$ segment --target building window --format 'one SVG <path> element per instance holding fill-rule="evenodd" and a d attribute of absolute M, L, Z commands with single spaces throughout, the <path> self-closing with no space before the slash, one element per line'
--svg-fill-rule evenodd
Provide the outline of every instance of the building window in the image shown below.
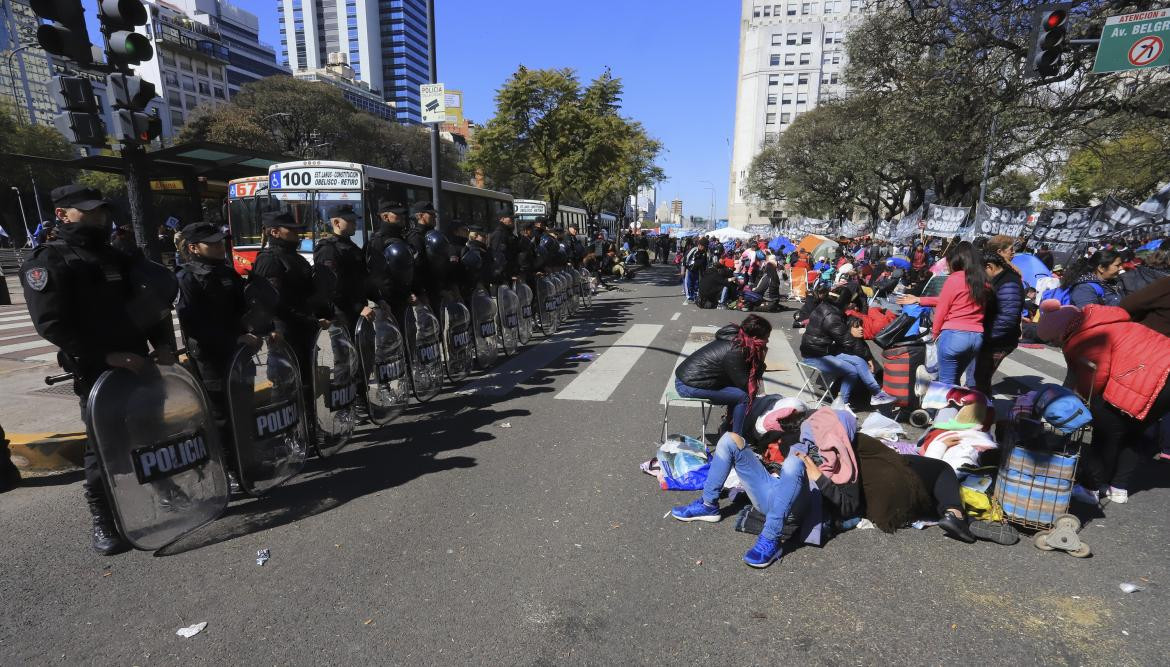
<path fill-rule="evenodd" d="M 807 104 L 807 94 L 799 93 L 796 100 L 798 106 L 800 105 Z"/>
<path fill-rule="evenodd" d="M 210 96 L 211 94 L 210 84 L 206 82 L 200 81 L 198 83 L 198 93 L 205 95 Z"/>
<path fill-rule="evenodd" d="M 778 66 L 780 63 L 780 58 L 781 58 L 780 54 L 771 54 L 769 64 L 771 66 Z"/>
<path fill-rule="evenodd" d="M 195 82 L 193 77 L 189 75 L 182 75 L 181 79 L 182 85 L 182 90 L 187 91 L 193 92 L 196 90 L 195 86 Z"/>
<path fill-rule="evenodd" d="M 804 85 L 808 84 L 809 80 L 809 75 L 806 73 L 799 75 L 797 79 L 797 85 Z"/>
<path fill-rule="evenodd" d="M 783 45 L 785 36 L 782 34 L 772 34 L 772 45 Z"/>
<path fill-rule="evenodd" d="M 839 53 L 833 53 L 832 58 L 832 64 L 840 64 L 841 62 L 841 54 Z"/>
<path fill-rule="evenodd" d="M 171 124 L 174 129 L 180 128 L 184 123 L 184 117 L 181 111 L 171 110 Z"/>
<path fill-rule="evenodd" d="M 763 17 L 770 17 L 771 15 L 771 6 L 766 4 L 763 8 Z"/>
<path fill-rule="evenodd" d="M 791 118 L 791 114 L 787 113 L 783 113 L 785 114 L 781 114 L 781 123 L 786 124 L 790 122 Z"/>
<path fill-rule="evenodd" d="M 199 62 L 195 62 L 195 69 L 196 73 L 202 76 L 207 76 L 208 72 L 206 64 Z"/>
<path fill-rule="evenodd" d="M 779 81 L 779 76 L 775 74 L 770 74 L 772 75 L 768 75 L 768 86 L 774 86 L 778 85 Z"/>
<path fill-rule="evenodd" d="M 162 63 L 167 66 L 174 67 L 176 66 L 176 62 L 174 57 L 170 53 L 166 51 L 161 51 L 160 56 Z"/>
<path fill-rule="evenodd" d="M 779 134 L 776 132 L 765 132 L 765 143 L 774 143 L 778 140 Z"/>
<path fill-rule="evenodd" d="M 185 95 L 185 105 L 187 110 L 189 111 L 197 107 L 198 103 L 196 97 L 193 95 Z"/>
<path fill-rule="evenodd" d="M 801 6 L 801 14 L 806 15 L 812 13 L 812 4 L 814 3 L 808 2 L 803 2 Z"/>
<path fill-rule="evenodd" d="M 833 14 L 836 10 L 837 0 L 827 0 L 824 4 L 824 14 Z"/>
<path fill-rule="evenodd" d="M 791 65 L 795 64 L 795 54 L 788 53 L 790 54 L 785 54 L 785 65 Z"/>
<path fill-rule="evenodd" d="M 190 59 L 180 56 L 178 59 L 178 64 L 180 69 L 186 71 L 192 71 L 192 64 Z"/>
<path fill-rule="evenodd" d="M 777 95 L 773 94 L 769 94 L 767 97 L 767 105 L 772 106 L 777 104 Z"/>
<path fill-rule="evenodd" d="M 757 6 L 753 8 L 753 17 L 757 18 L 760 17 L 760 8 L 761 7 Z"/>
<path fill-rule="evenodd" d="M 172 89 L 167 91 L 167 101 L 170 106 L 178 108 L 182 106 L 182 95 L 177 91 Z"/>
<path fill-rule="evenodd" d="M 789 2 L 787 6 L 787 16 L 795 16 L 797 13 L 797 3 L 793 2 Z"/>
<path fill-rule="evenodd" d="M 213 93 L 216 98 L 221 99 L 225 99 L 224 89 L 219 86 L 213 87 Z"/>
<path fill-rule="evenodd" d="M 801 34 L 801 45 L 807 45 L 812 43 L 812 32 L 805 32 Z"/>
<path fill-rule="evenodd" d="M 786 85 L 790 85 L 794 83 L 796 79 L 794 74 L 784 74 L 784 82 Z"/>
<path fill-rule="evenodd" d="M 796 45 L 797 43 L 798 35 L 795 33 L 789 33 L 786 38 L 786 45 Z"/>
<path fill-rule="evenodd" d="M 788 96 L 786 96 L 782 98 L 782 105 L 790 105 L 792 102 L 792 97 Z"/>
<path fill-rule="evenodd" d="M 217 68 L 211 68 L 211 79 L 215 81 L 223 81 L 223 73 L 221 69 Z"/>
<path fill-rule="evenodd" d="M 164 72 L 164 82 L 167 87 L 173 87 L 177 88 L 180 84 L 178 74 L 174 72 Z"/>
<path fill-rule="evenodd" d="M 765 117 L 765 125 L 774 125 L 776 122 L 776 113 L 767 113 Z"/>
<path fill-rule="evenodd" d="M 811 54 L 807 53 L 802 53 L 799 57 L 799 65 L 806 65 L 810 64 Z"/>
<path fill-rule="evenodd" d="M 861 11 L 862 7 L 862 0 L 850 0 L 850 12 L 856 12 Z"/>

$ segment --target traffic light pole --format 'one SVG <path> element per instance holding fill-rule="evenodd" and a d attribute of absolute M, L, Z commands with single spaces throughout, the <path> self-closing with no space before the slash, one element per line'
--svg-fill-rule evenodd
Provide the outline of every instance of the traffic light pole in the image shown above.
<path fill-rule="evenodd" d="M 148 172 L 150 163 L 142 147 L 125 147 L 122 154 L 132 225 L 137 245 L 141 248 L 148 259 L 161 263 L 161 255 L 156 224 L 151 224 L 155 219 L 150 193 L 149 178 Z"/>
<path fill-rule="evenodd" d="M 436 225 L 440 232 L 447 230 L 447 224 L 442 212 L 441 197 L 442 190 L 440 173 L 440 159 L 441 151 L 439 131 L 441 125 L 434 122 L 431 126 L 430 139 L 432 190 L 432 203 L 435 209 Z M 436 48 L 436 34 L 434 0 L 427 0 L 427 17 L 429 52 L 429 77 L 432 84 L 438 83 Z"/>

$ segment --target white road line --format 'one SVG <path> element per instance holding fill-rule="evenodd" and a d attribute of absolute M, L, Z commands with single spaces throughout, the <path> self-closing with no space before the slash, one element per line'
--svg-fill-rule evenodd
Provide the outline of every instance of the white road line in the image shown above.
<path fill-rule="evenodd" d="M 770 336 L 766 360 L 767 366 L 778 370 L 766 371 L 764 375 L 764 390 L 766 394 L 777 394 L 788 397 L 796 397 L 803 383 L 800 373 L 796 365 L 798 359 L 792 346 L 784 332 L 774 328 Z"/>
<path fill-rule="evenodd" d="M 32 356 L 24 358 L 23 361 L 31 361 L 42 362 L 57 361 L 57 352 L 55 351 L 49 353 Z"/>
<path fill-rule="evenodd" d="M 1004 359 L 997 370 L 997 377 L 1010 378 L 1025 386 L 1030 390 L 1038 388 L 1041 384 L 1050 383 L 1059 384 L 1063 383 L 1063 378 L 1054 378 L 1040 371 L 1014 360 L 1010 356 Z"/>
<path fill-rule="evenodd" d="M 718 329 L 718 327 L 710 326 L 692 326 L 688 337 L 677 357 L 668 378 L 659 402 L 660 405 L 665 405 L 667 393 L 675 388 L 675 372 L 684 359 L 692 354 L 707 342 L 695 339 L 702 334 L 713 335 Z M 688 406 L 692 404 L 680 404 L 680 406 Z"/>
<path fill-rule="evenodd" d="M 633 324 L 630 329 L 555 396 L 557 400 L 606 401 L 644 353 L 664 326 L 656 324 Z"/>
<path fill-rule="evenodd" d="M 675 312 L 670 319 L 672 320 L 670 321 L 675 321 L 679 319 L 681 315 L 681 312 Z"/>
<path fill-rule="evenodd" d="M 454 393 L 473 392 L 474 396 L 502 397 L 512 392 L 517 386 L 582 341 L 592 336 L 596 329 L 596 324 L 582 323 L 580 327 L 563 331 L 547 339 L 536 339 L 516 356 L 508 359 L 488 373 L 457 388 Z"/>
<path fill-rule="evenodd" d="M 0 322 L 4 322 L 23 321 L 31 322 L 31 316 L 26 312 L 21 314 L 17 314 L 0 316 Z"/>
<path fill-rule="evenodd" d="M 1025 348 L 1021 347 L 1012 352 L 1012 356 L 1020 354 L 1036 356 L 1044 360 L 1062 367 L 1066 367 L 1067 363 L 1062 351 L 1050 347 L 1038 348 Z"/>
<path fill-rule="evenodd" d="M 55 347 L 50 343 L 42 339 L 0 346 L 0 354 L 5 354 L 49 347 Z"/>
<path fill-rule="evenodd" d="M 32 321 L 26 318 L 24 321 L 18 322 L 0 324 L 0 330 L 14 330 L 24 328 L 32 329 Z"/>

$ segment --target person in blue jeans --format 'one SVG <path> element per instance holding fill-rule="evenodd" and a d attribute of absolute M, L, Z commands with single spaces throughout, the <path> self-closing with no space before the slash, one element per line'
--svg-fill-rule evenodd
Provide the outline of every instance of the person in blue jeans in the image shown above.
<path fill-rule="evenodd" d="M 764 368 L 768 341 L 772 328 L 766 319 L 754 314 L 746 317 L 740 325 L 730 324 L 717 331 L 715 340 L 703 346 L 681 362 L 675 372 L 676 377 L 675 386 L 679 397 L 707 399 L 713 404 L 728 406 L 730 410 L 730 430 L 742 434 L 744 417 L 758 391 Z"/>
<path fill-rule="evenodd" d="M 821 303 L 812 311 L 800 343 L 800 352 L 804 363 L 818 369 L 827 376 L 841 381 L 840 391 L 833 407 L 842 408 L 848 406 L 854 395 L 854 389 L 860 383 L 871 392 L 870 404 L 875 406 L 893 402 L 895 398 L 882 390 L 874 377 L 872 363 L 853 352 L 866 350 L 864 340 L 856 338 L 854 328 L 849 327 L 844 311 L 845 306 L 853 301 L 854 293 L 850 285 L 842 285 L 832 289 Z"/>

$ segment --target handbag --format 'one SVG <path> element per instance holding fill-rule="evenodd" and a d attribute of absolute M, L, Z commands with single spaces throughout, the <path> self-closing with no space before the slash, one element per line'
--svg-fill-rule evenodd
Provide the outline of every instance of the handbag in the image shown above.
<path fill-rule="evenodd" d="M 882 349 L 886 349 L 895 345 L 905 338 L 915 325 L 918 318 L 912 317 L 902 312 L 891 322 L 879 331 L 873 338 L 874 342 Z"/>

